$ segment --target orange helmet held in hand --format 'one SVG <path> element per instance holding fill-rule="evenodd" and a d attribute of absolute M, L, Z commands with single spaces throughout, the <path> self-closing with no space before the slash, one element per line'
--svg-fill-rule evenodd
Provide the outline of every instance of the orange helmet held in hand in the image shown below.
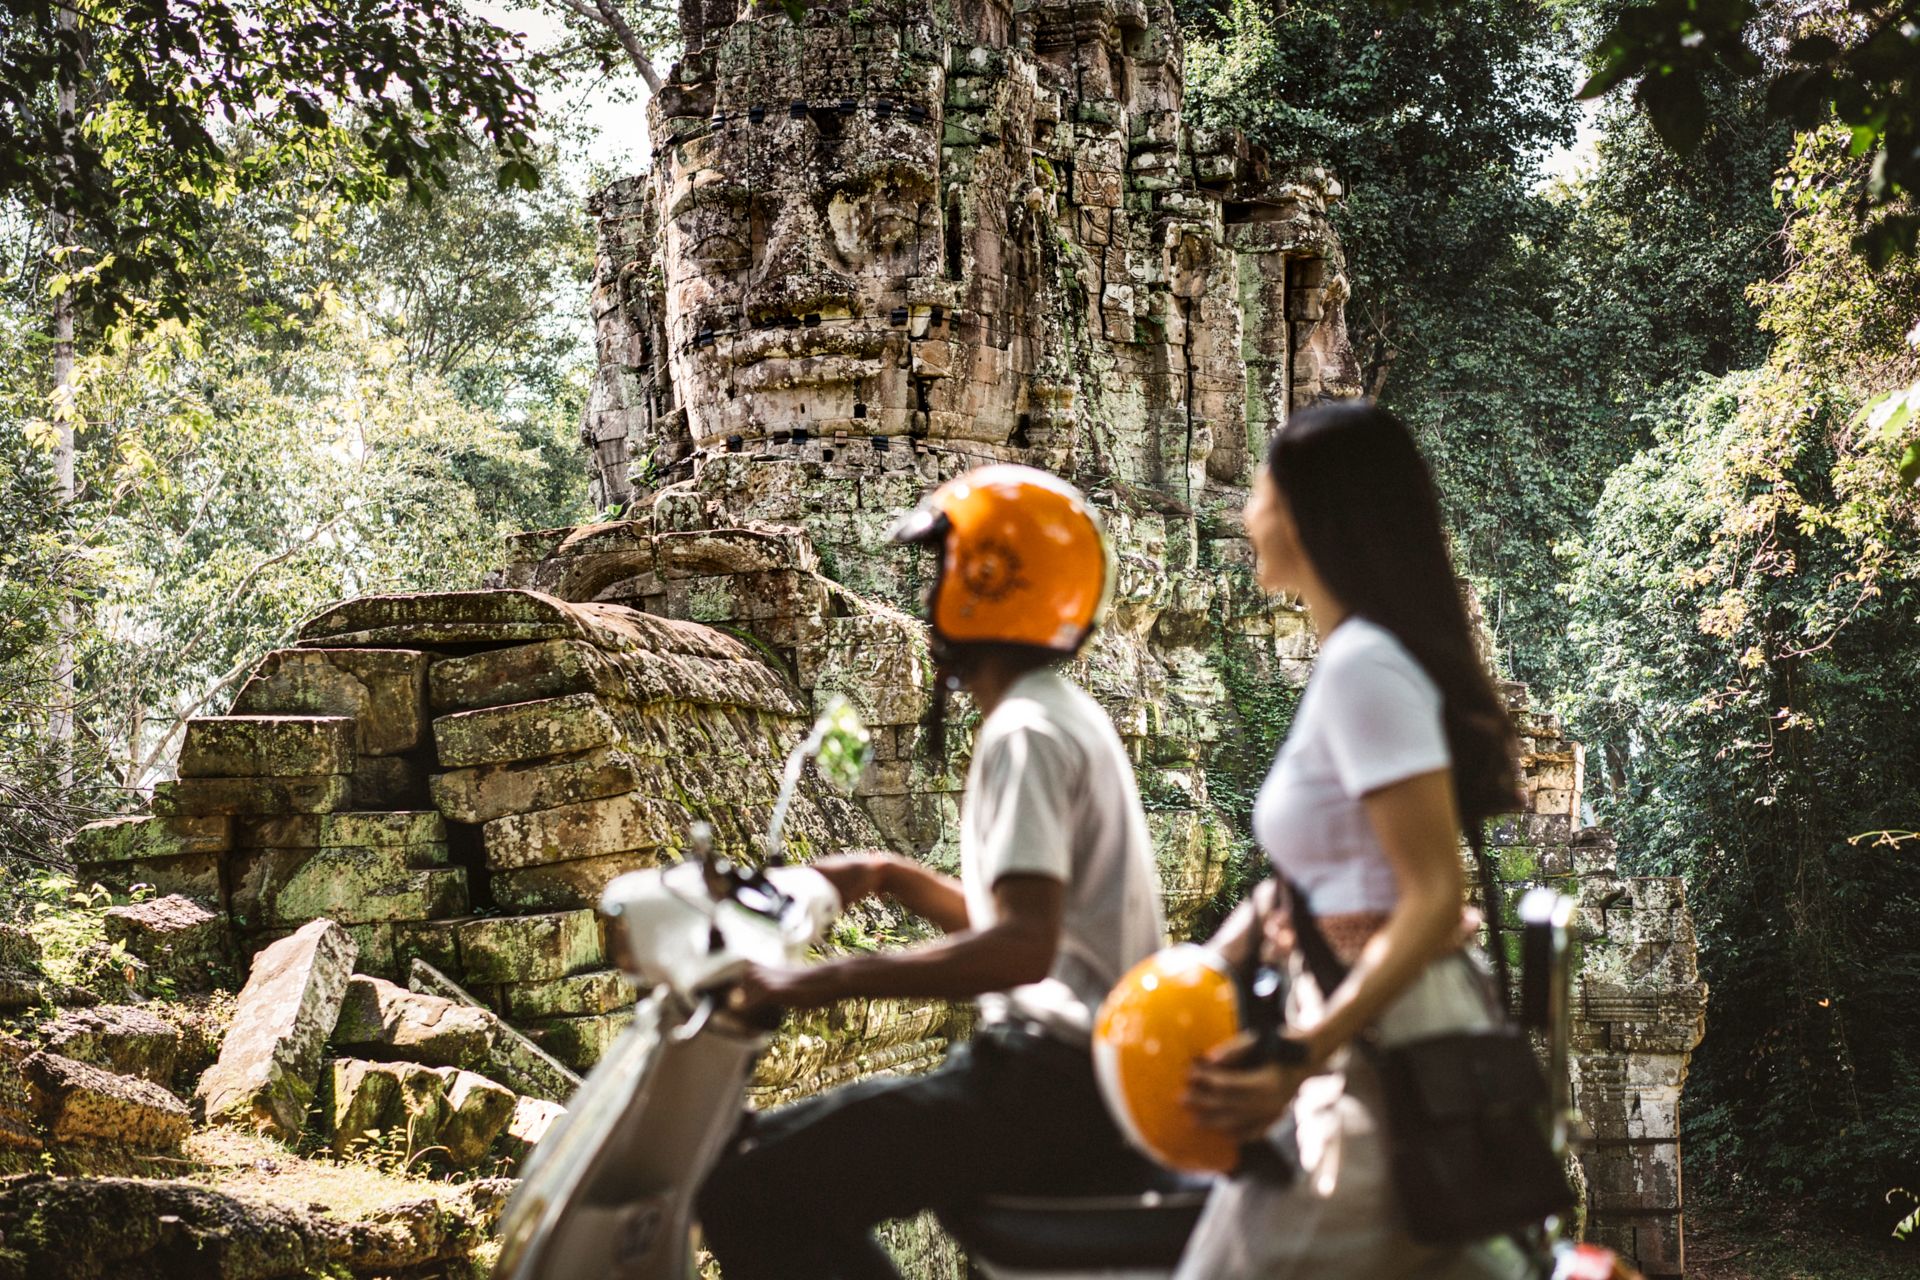
<path fill-rule="evenodd" d="M 1114 578 L 1111 554 L 1099 522 L 1080 491 L 1062 479 L 1031 467 L 998 463 L 975 469 L 940 486 L 896 525 L 890 536 L 895 542 L 933 545 L 943 553 L 926 609 L 936 643 L 948 646 L 989 643 L 1022 645 L 1069 655 L 1076 653 L 1103 618 Z"/>
<path fill-rule="evenodd" d="M 1230 1173 L 1241 1161 L 1241 1147 L 1227 1134 L 1203 1127 L 1183 1100 L 1194 1063 L 1208 1052 L 1233 1038 L 1242 1028 L 1240 991 L 1225 960 L 1209 948 L 1186 943 L 1164 949 L 1136 965 L 1112 989 L 1095 1016 L 1093 1054 L 1098 1080 L 1110 1113 L 1134 1146 L 1164 1166 L 1190 1173 Z"/>

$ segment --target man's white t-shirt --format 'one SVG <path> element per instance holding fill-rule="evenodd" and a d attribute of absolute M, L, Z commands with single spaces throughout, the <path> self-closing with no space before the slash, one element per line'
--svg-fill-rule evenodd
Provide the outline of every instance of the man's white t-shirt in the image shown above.
<path fill-rule="evenodd" d="M 1304 890 L 1309 906 L 1318 915 L 1390 911 L 1398 900 L 1398 883 L 1361 800 L 1368 793 L 1451 764 L 1443 723 L 1443 696 L 1430 677 L 1392 632 L 1364 618 L 1352 615 L 1338 624 L 1323 642 L 1288 735 L 1255 802 L 1254 832 L 1276 868 Z"/>
<path fill-rule="evenodd" d="M 1061 940 L 1048 979 L 1003 993 L 985 994 L 979 1000 L 983 1021 L 1030 1020 L 1058 1038 L 1074 1043 L 1088 1042 L 1093 1012 L 1120 976 L 1163 944 L 1160 887 L 1151 843 L 1129 758 L 1106 714 L 1090 696 L 1050 667 L 1021 675 L 977 730 L 960 828 L 961 874 L 971 927 L 984 928 L 995 922 L 993 886 L 1008 874 L 1035 874 L 1058 880 L 1065 886 Z"/>

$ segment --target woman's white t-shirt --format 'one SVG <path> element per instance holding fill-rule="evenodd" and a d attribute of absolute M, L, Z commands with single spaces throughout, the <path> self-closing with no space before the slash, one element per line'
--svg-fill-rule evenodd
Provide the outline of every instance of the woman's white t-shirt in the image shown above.
<path fill-rule="evenodd" d="M 1451 764 L 1442 718 L 1443 699 L 1439 689 L 1392 632 L 1364 618 L 1350 615 L 1325 638 L 1288 735 L 1255 801 L 1254 833 L 1277 869 L 1301 887 L 1316 915 L 1387 911 L 1398 901 L 1397 881 L 1361 800 L 1367 793 Z"/>

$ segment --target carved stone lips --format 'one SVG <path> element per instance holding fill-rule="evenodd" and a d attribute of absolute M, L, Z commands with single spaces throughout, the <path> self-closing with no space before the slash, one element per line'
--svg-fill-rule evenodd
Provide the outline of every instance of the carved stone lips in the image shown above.
<path fill-rule="evenodd" d="M 766 381 L 767 364 L 804 362 L 808 381 L 841 381 L 848 377 L 869 376 L 878 369 L 890 346 L 905 347 L 905 335 L 884 325 L 884 320 L 828 320 L 815 327 L 755 329 L 715 335 L 710 358 L 734 367 L 743 389 Z"/>

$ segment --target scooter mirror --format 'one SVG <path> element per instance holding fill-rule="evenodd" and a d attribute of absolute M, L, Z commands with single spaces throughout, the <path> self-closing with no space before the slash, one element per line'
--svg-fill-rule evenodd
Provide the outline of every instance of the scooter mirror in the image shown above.
<path fill-rule="evenodd" d="M 810 740 L 817 740 L 818 746 L 814 757 L 817 769 L 826 780 L 842 792 L 851 793 L 864 774 L 873 757 L 872 736 L 847 698 L 837 695 L 828 702 L 810 735 Z"/>
<path fill-rule="evenodd" d="M 807 759 L 813 759 L 820 774 L 841 791 L 851 793 L 864 773 L 873 755 L 871 736 L 849 700 L 837 693 L 828 700 L 806 738 L 794 748 L 787 760 L 766 838 L 765 851 L 767 866 L 777 866 L 785 863 L 783 840 L 786 817 Z"/>

